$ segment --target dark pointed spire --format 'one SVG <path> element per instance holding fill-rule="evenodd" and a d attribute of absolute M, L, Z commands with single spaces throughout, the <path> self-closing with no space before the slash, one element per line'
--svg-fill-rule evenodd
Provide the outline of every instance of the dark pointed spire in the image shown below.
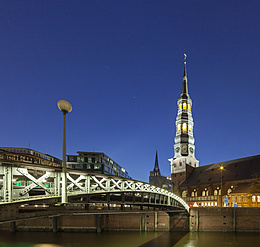
<path fill-rule="evenodd" d="M 188 94 L 188 90 L 187 79 L 186 64 L 186 60 L 187 56 L 188 55 L 184 54 L 184 70 L 183 79 L 182 94 Z"/>
<path fill-rule="evenodd" d="M 160 172 L 158 163 L 158 159 L 157 150 L 156 151 L 155 163 L 154 170 L 154 175 L 156 176 L 160 176 Z"/>

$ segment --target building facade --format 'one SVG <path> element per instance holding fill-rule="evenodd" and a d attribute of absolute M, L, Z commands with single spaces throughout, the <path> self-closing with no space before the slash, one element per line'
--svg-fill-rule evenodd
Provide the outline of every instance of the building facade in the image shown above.
<path fill-rule="evenodd" d="M 122 177 L 127 178 L 131 178 L 126 170 L 105 154 L 101 152 L 83 152 L 79 151 L 77 155 L 67 155 L 67 164 L 68 168 L 85 170 L 85 171 L 89 172 L 105 174 Z"/>

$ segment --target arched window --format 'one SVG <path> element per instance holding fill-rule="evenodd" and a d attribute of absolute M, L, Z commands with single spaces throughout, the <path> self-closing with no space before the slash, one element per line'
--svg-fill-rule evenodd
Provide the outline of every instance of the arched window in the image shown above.
<path fill-rule="evenodd" d="M 191 111 L 191 106 L 192 105 L 188 104 L 188 110 Z"/>
<path fill-rule="evenodd" d="M 218 189 L 214 190 L 214 196 L 218 195 L 218 190 L 216 190 Z"/>
<path fill-rule="evenodd" d="M 179 110 L 183 109 L 182 108 L 182 104 L 179 104 Z"/>
<path fill-rule="evenodd" d="M 202 191 L 202 196 L 205 196 L 205 191 Z"/>
<path fill-rule="evenodd" d="M 185 189 L 182 193 L 182 197 L 187 197 L 187 191 Z"/>
<path fill-rule="evenodd" d="M 183 110 L 186 110 L 187 109 L 187 105 L 185 101 L 183 104 Z"/>
<path fill-rule="evenodd" d="M 230 187 L 227 191 L 227 195 L 229 195 L 232 191 L 232 189 Z"/>
<path fill-rule="evenodd" d="M 194 191 L 192 191 L 191 194 L 192 197 L 194 197 Z"/>

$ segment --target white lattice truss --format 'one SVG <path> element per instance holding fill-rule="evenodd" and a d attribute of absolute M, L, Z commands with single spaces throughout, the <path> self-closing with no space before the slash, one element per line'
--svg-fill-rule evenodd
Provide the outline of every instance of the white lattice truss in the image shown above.
<path fill-rule="evenodd" d="M 164 189 L 139 181 L 118 177 L 108 176 L 101 174 L 88 174 L 82 171 L 68 170 L 67 175 L 67 190 L 68 196 L 89 194 L 91 195 L 103 193 L 146 193 L 161 196 L 167 199 L 166 206 L 172 206 L 178 204 L 178 206 L 184 208 L 189 212 L 189 207 L 184 200 L 173 193 Z M 0 191 L 0 203 L 17 201 L 32 198 L 29 194 L 29 192 L 37 187 L 42 189 L 45 191 L 45 195 L 33 196 L 33 198 L 42 197 L 48 197 L 61 196 L 61 171 L 52 170 L 47 168 L 38 176 L 32 175 L 33 171 L 32 167 L 25 167 L 13 166 L 9 164 L 5 165 L 0 163 L 0 177 L 2 177 L 2 187 Z M 27 184 L 22 187 L 13 185 L 16 180 L 22 181 Z M 33 169 L 39 169 L 38 167 Z"/>

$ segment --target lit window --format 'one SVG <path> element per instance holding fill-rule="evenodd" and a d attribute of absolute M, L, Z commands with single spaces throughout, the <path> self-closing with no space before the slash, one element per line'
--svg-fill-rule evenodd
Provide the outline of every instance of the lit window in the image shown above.
<path fill-rule="evenodd" d="M 252 202 L 256 202 L 256 196 L 252 196 Z"/>
<path fill-rule="evenodd" d="M 258 194 L 257 198 L 257 202 L 260 202 L 260 196 Z"/>
<path fill-rule="evenodd" d="M 215 196 L 218 195 L 218 190 L 214 190 L 214 194 Z"/>
<path fill-rule="evenodd" d="M 202 194 L 202 196 L 205 196 L 205 191 L 203 191 Z"/>
<path fill-rule="evenodd" d="M 187 123 L 183 123 L 183 124 L 182 128 L 183 132 L 187 132 Z"/>
<path fill-rule="evenodd" d="M 183 191 L 182 193 L 182 197 L 186 197 L 187 195 L 187 191 Z"/>
<path fill-rule="evenodd" d="M 240 203 L 241 203 L 241 196 L 238 196 L 237 198 L 237 202 Z"/>
<path fill-rule="evenodd" d="M 186 110 L 187 109 L 187 105 L 184 101 L 183 105 L 183 109 Z"/>
<path fill-rule="evenodd" d="M 194 197 L 194 192 L 191 192 L 191 196 Z"/>
<path fill-rule="evenodd" d="M 232 191 L 232 189 L 228 189 L 227 194 L 229 195 Z"/>
<path fill-rule="evenodd" d="M 244 202 L 248 202 L 248 197 L 246 196 L 244 196 L 243 200 Z"/>
<path fill-rule="evenodd" d="M 192 126 L 190 124 L 189 128 L 189 132 L 192 132 Z"/>
<path fill-rule="evenodd" d="M 181 124 L 178 124 L 177 127 L 177 132 L 181 130 Z"/>
<path fill-rule="evenodd" d="M 182 105 L 180 103 L 179 105 L 179 110 L 183 109 L 182 108 Z"/>
<path fill-rule="evenodd" d="M 236 196 L 232 196 L 232 202 L 236 202 Z"/>
<path fill-rule="evenodd" d="M 191 111 L 191 106 L 192 105 L 188 104 L 188 110 Z"/>
<path fill-rule="evenodd" d="M 219 191 L 219 195 L 221 195 L 221 188 Z"/>

